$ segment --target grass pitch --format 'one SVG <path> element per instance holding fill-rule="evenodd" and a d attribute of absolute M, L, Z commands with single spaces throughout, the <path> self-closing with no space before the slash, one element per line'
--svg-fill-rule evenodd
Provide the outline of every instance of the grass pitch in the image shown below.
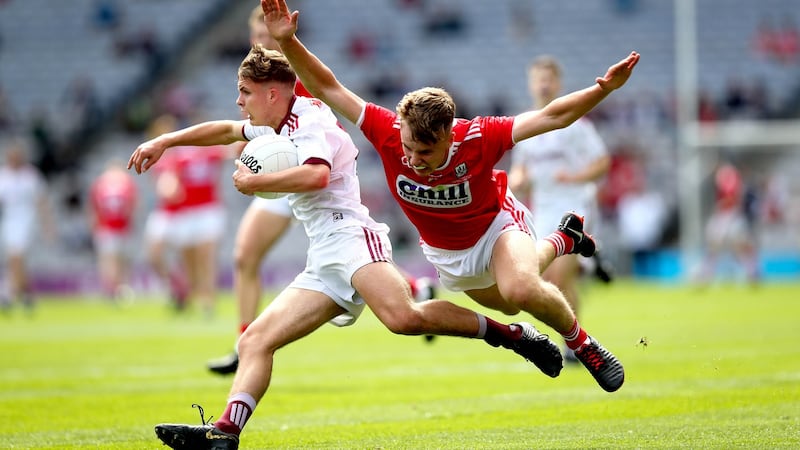
<path fill-rule="evenodd" d="M 354 327 L 339 329 L 329 326 L 277 353 L 273 384 L 242 435 L 241 449 L 281 448 L 414 449 L 643 448 L 800 448 L 800 284 L 778 284 L 759 287 L 719 286 L 700 291 L 689 288 L 619 282 L 609 286 L 589 286 L 584 293 L 583 326 L 621 359 L 626 368 L 626 383 L 616 394 L 605 393 L 582 367 L 567 366 L 558 379 L 549 378 L 511 352 L 492 348 L 478 340 L 439 337 L 429 346 L 421 337 L 392 336 L 367 312 Z M 126 449 L 162 448 L 152 429 L 159 422 L 200 423 L 192 403 L 203 404 L 207 416 L 222 414 L 231 379 L 208 374 L 204 362 L 231 350 L 235 336 L 235 312 L 231 296 L 222 296 L 217 317 L 209 322 L 196 311 L 178 317 L 159 301 L 144 298 L 120 308 L 92 299 L 42 299 L 32 317 L 17 309 L 0 319 L 0 448 L 51 449 L 113 448 Z M 529 319 L 492 313 L 492 317 L 508 322 Z M 461 304 L 476 306 L 458 294 L 448 296 Z"/>

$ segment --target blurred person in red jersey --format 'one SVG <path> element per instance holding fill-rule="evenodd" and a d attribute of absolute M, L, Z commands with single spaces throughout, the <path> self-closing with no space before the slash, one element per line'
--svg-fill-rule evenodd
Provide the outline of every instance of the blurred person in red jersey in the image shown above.
<path fill-rule="evenodd" d="M 111 160 L 92 184 L 89 191 L 89 209 L 96 262 L 100 279 L 102 291 L 108 299 L 117 300 L 129 290 L 130 261 L 133 242 L 133 223 L 139 202 L 137 186 L 132 176 L 127 171 L 123 161 Z"/>
<path fill-rule="evenodd" d="M 714 208 L 706 224 L 705 230 L 706 252 L 697 276 L 697 281 L 703 284 L 711 282 L 717 274 L 722 255 L 727 252 L 731 252 L 739 262 L 744 271 L 747 280 L 751 283 L 758 283 L 760 276 L 759 265 L 755 239 L 745 213 L 745 183 L 739 170 L 731 162 L 721 162 L 715 170 L 713 179 L 714 187 Z"/>
<path fill-rule="evenodd" d="M 232 156 L 230 147 L 222 146 L 205 147 L 183 147 L 174 149 L 156 169 L 156 191 L 159 204 L 148 220 L 146 233 L 150 242 L 150 261 L 156 271 L 170 286 L 175 307 L 180 311 L 186 308 L 190 300 L 197 300 L 208 318 L 214 313 L 218 273 L 217 249 L 225 226 L 225 209 L 221 202 L 219 188 L 224 162 Z M 173 249 L 178 253 L 179 270 L 171 269 L 164 248 Z M 155 129 L 164 130 L 177 123 L 168 117 L 160 117 Z"/>

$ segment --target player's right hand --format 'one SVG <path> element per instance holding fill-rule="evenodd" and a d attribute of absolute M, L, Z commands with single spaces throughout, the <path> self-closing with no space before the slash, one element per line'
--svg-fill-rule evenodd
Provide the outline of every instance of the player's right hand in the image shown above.
<path fill-rule="evenodd" d="M 144 143 L 140 144 L 132 154 L 127 165 L 127 169 L 131 169 L 132 166 L 138 174 L 145 172 L 159 160 L 165 150 L 164 147 L 156 144 L 155 140 L 151 140 Z"/>
<path fill-rule="evenodd" d="M 290 39 L 295 33 L 297 29 L 297 23 L 299 12 L 295 11 L 290 13 L 285 0 L 261 0 L 261 6 L 264 13 L 264 20 L 267 27 L 272 38 L 280 43 L 283 40 Z"/>

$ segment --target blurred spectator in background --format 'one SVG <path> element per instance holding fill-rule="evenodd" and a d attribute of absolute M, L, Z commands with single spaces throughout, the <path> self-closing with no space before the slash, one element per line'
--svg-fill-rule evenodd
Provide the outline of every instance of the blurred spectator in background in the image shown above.
<path fill-rule="evenodd" d="M 454 37 L 462 35 L 466 28 L 466 20 L 464 17 L 463 12 L 458 4 L 451 4 L 447 3 L 443 0 L 436 0 L 432 4 L 426 5 L 425 20 L 424 28 L 427 34 L 431 37 Z"/>
<path fill-rule="evenodd" d="M 96 262 L 103 292 L 108 299 L 115 300 L 121 297 L 128 286 L 129 266 L 132 249 L 132 236 L 134 215 L 138 204 L 137 186 L 132 176 L 127 171 L 124 161 L 111 160 L 92 184 L 89 191 L 89 208 Z"/>
<path fill-rule="evenodd" d="M 60 118 L 67 134 L 73 136 L 77 136 L 94 126 L 102 120 L 102 110 L 94 82 L 91 77 L 84 75 L 80 75 L 72 80 L 62 96 L 63 114 Z"/>
<path fill-rule="evenodd" d="M 791 13 L 786 13 L 781 16 L 781 23 L 779 27 L 770 16 L 763 16 L 760 20 L 755 32 L 752 37 L 751 47 L 756 56 L 769 62 L 776 62 L 782 64 L 791 64 L 795 63 L 800 52 L 800 31 L 798 31 L 794 18 Z"/>
<path fill-rule="evenodd" d="M 794 18 L 790 12 L 782 16 L 782 21 L 781 26 L 778 30 L 776 37 L 776 56 L 778 61 L 784 64 L 792 64 L 796 63 L 800 52 L 800 32 L 797 27 Z"/>
<path fill-rule="evenodd" d="M 618 225 L 619 245 L 626 252 L 630 259 L 627 263 L 633 276 L 645 278 L 658 276 L 660 271 L 657 255 L 668 219 L 669 211 L 663 195 L 660 191 L 650 184 L 643 167 L 635 172 L 627 172 L 632 176 L 626 189 L 620 193 L 616 208 L 616 217 Z"/>
<path fill-rule="evenodd" d="M 0 131 L 10 130 L 15 123 L 15 115 L 9 100 L 4 89 L 2 85 L 0 85 Z"/>
<path fill-rule="evenodd" d="M 31 155 L 36 155 L 29 158 L 39 169 L 46 179 L 62 170 L 64 165 L 60 140 L 56 137 L 47 113 L 44 108 L 38 108 L 33 111 L 29 124 L 30 128 L 30 133 L 33 143 L 33 147 L 31 150 Z"/>
<path fill-rule="evenodd" d="M 645 165 L 641 163 L 637 148 L 633 144 L 622 142 L 612 149 L 610 167 L 604 183 L 600 186 L 598 195 L 601 211 L 604 217 L 615 217 L 619 202 L 623 196 L 630 192 L 641 189 L 640 185 Z"/>
<path fill-rule="evenodd" d="M 374 60 L 376 51 L 377 39 L 374 33 L 362 24 L 358 24 L 351 29 L 347 41 L 347 48 L 346 53 L 350 62 L 359 63 L 368 63 Z"/>
<path fill-rule="evenodd" d="M 199 103 L 197 98 L 193 92 L 183 83 L 176 79 L 172 79 L 167 82 L 159 94 L 160 101 L 158 102 L 159 113 L 168 115 L 173 117 L 177 120 L 179 127 L 191 122 L 196 112 Z"/>
<path fill-rule="evenodd" d="M 30 312 L 34 304 L 33 294 L 27 266 L 30 255 L 42 248 L 42 236 L 51 240 L 55 238 L 53 216 L 48 202 L 47 185 L 41 173 L 32 165 L 28 163 L 27 158 L 31 151 L 27 142 L 21 138 L 13 137 L 5 147 L 5 163 L 0 169 L 0 234 L 4 256 L 5 278 L 6 288 L 0 295 L 0 305 L 5 310 L 9 309 L 13 301 L 20 301 Z"/>
<path fill-rule="evenodd" d="M 134 58 L 140 56 L 144 56 L 146 60 L 151 76 L 156 74 L 162 69 L 165 55 L 165 51 L 157 30 L 154 25 L 145 25 L 140 28 L 132 32 L 119 33 L 115 46 L 117 57 L 122 58 Z"/>
<path fill-rule="evenodd" d="M 517 142 L 512 153 L 512 164 L 509 176 L 509 185 L 518 197 L 530 205 L 534 220 L 535 229 L 540 232 L 557 228 L 565 211 L 573 211 L 584 217 L 584 230 L 596 234 L 600 217 L 597 202 L 597 181 L 607 174 L 610 164 L 610 158 L 605 145 L 591 122 L 585 118 L 581 118 L 565 128 L 554 130 Z M 528 89 L 533 102 L 532 109 L 541 110 L 561 94 L 562 84 L 562 66 L 553 56 L 545 55 L 535 59 L 527 69 Z M 576 316 L 580 317 L 580 296 L 578 290 L 578 279 L 581 267 L 578 254 L 570 254 L 555 259 L 541 275 L 544 279 L 556 285 L 563 293 Z M 566 346 L 561 350 L 566 362 L 578 362 L 573 352 Z M 610 281 L 605 268 L 597 265 L 605 275 L 603 279 Z"/>
<path fill-rule="evenodd" d="M 757 58 L 767 60 L 771 60 L 774 54 L 776 45 L 776 31 L 775 26 L 770 16 L 765 16 L 761 17 L 751 39 L 751 49 Z"/>
<path fill-rule="evenodd" d="M 719 118 L 716 103 L 711 93 L 706 90 L 700 90 L 698 93 L 698 106 L 697 110 L 698 120 L 703 123 L 711 123 L 716 122 Z"/>
<path fill-rule="evenodd" d="M 119 4 L 116 0 L 97 0 L 94 2 L 91 19 L 92 24 L 96 29 L 103 30 L 113 31 L 118 29 L 122 23 L 123 19 L 123 12 Z"/>
<path fill-rule="evenodd" d="M 510 18 L 509 33 L 514 39 L 520 42 L 525 42 L 532 38 L 535 30 L 534 15 L 531 3 L 526 0 L 514 0 L 510 8 Z"/>
<path fill-rule="evenodd" d="M 758 282 L 759 278 L 758 258 L 755 243 L 755 238 L 745 216 L 745 184 L 740 172 L 731 162 L 721 162 L 715 170 L 713 179 L 715 195 L 715 203 L 713 211 L 706 224 L 706 254 L 697 275 L 697 282 L 708 283 L 716 276 L 720 257 L 726 252 L 732 252 L 742 266 L 749 282 L 754 283 Z"/>

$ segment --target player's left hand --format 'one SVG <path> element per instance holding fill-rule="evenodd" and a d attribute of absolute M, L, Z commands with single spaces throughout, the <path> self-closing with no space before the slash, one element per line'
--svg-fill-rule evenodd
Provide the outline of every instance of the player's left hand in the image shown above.
<path fill-rule="evenodd" d="M 604 77 L 599 77 L 595 80 L 602 89 L 609 91 L 617 89 L 626 83 L 632 72 L 639 60 L 640 56 L 637 52 L 633 51 L 629 56 L 616 64 L 610 67 Z"/>
<path fill-rule="evenodd" d="M 249 182 L 254 175 L 252 171 L 238 159 L 234 161 L 236 169 L 232 175 L 234 185 L 238 191 L 246 195 L 254 195 L 255 190 L 251 188 Z"/>

